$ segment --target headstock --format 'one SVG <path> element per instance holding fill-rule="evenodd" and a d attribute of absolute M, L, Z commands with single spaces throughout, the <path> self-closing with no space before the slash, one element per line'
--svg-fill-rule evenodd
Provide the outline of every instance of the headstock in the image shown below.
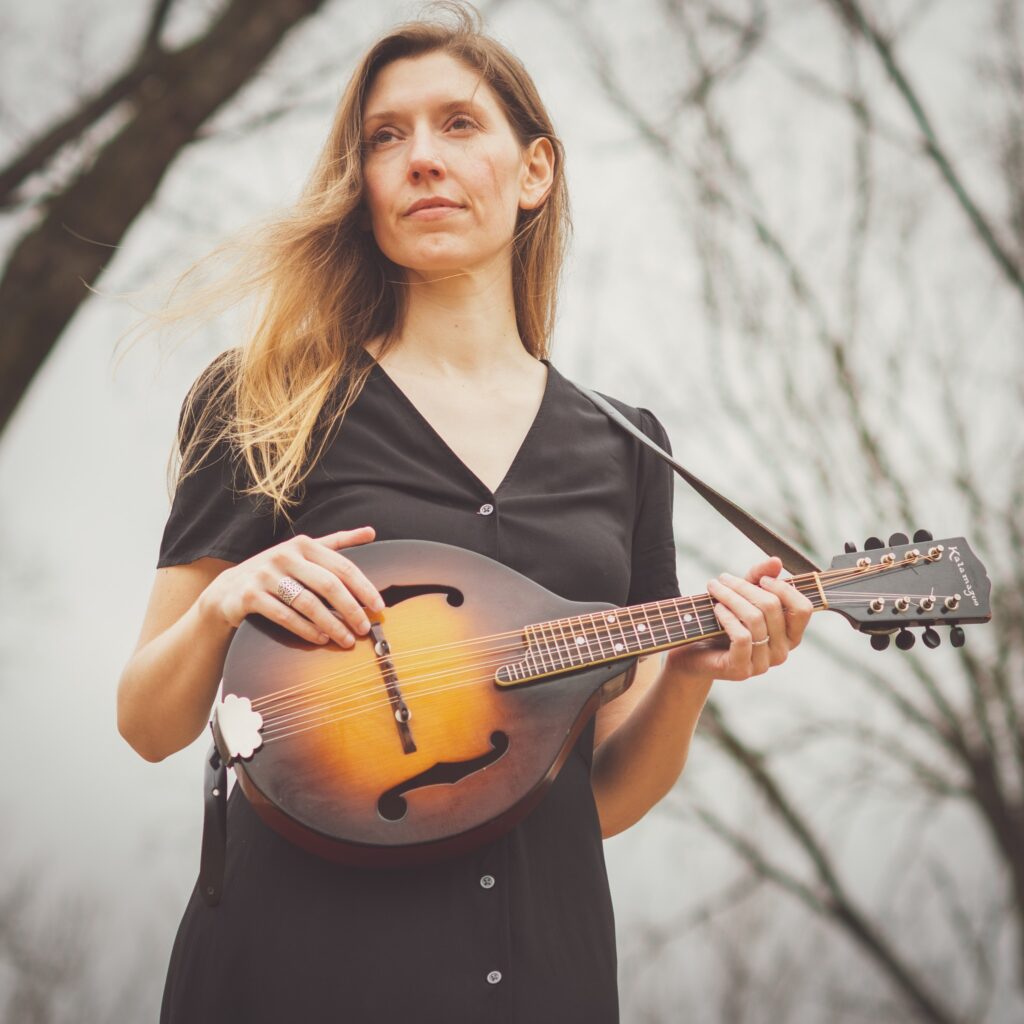
<path fill-rule="evenodd" d="M 991 584 L 984 568 L 963 537 L 934 541 L 928 531 L 918 530 L 911 541 L 902 533 L 891 535 L 887 546 L 877 537 L 869 537 L 860 551 L 848 541 L 844 554 L 834 557 L 830 569 L 819 576 L 825 607 L 843 614 L 858 630 L 871 634 L 872 647 L 881 651 L 889 646 L 891 634 L 896 633 L 896 647 L 907 651 L 916 643 L 909 627 L 924 626 L 923 641 L 930 649 L 939 646 L 940 636 L 934 626 L 950 626 L 950 642 L 959 648 L 964 643 L 963 623 L 985 622 L 991 618 L 990 600 Z"/>

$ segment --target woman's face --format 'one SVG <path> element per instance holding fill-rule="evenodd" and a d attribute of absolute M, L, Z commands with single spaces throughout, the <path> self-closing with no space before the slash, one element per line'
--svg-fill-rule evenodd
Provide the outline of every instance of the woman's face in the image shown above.
<path fill-rule="evenodd" d="M 508 250 L 519 208 L 532 208 L 540 203 L 551 184 L 554 152 L 548 139 L 538 139 L 522 150 L 493 90 L 477 73 L 442 51 L 396 60 L 379 71 L 363 107 L 364 196 L 376 242 L 383 253 L 398 265 L 426 274 L 479 267 Z M 424 200 L 450 203 L 417 211 L 410 208 Z"/>

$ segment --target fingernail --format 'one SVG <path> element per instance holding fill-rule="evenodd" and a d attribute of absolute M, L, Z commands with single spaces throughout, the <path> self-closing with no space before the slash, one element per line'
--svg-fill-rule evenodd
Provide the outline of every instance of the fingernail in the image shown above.
<path fill-rule="evenodd" d="M 384 610 L 385 606 L 385 601 L 381 598 L 377 598 L 371 605 L 372 609 L 376 611 L 380 611 Z"/>
<path fill-rule="evenodd" d="M 760 580 L 760 585 L 764 586 L 772 582 L 774 578 L 766 576 L 762 576 Z"/>

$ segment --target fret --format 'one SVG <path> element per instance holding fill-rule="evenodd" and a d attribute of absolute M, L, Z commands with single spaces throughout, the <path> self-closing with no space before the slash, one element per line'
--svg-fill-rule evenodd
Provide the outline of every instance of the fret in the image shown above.
<path fill-rule="evenodd" d="M 599 656 L 601 660 L 605 659 L 615 652 L 612 650 L 606 650 L 604 637 L 605 631 L 604 613 L 589 613 L 588 616 L 591 622 L 591 630 L 597 641 Z"/>
<path fill-rule="evenodd" d="M 650 617 L 647 605 L 641 605 L 640 610 L 644 617 L 644 635 L 647 640 L 647 646 L 653 647 L 659 646 Z M 642 642 L 641 647 L 645 646 Z"/>
<path fill-rule="evenodd" d="M 566 632 L 565 619 L 560 619 L 555 621 L 560 633 L 564 652 L 564 659 L 570 666 L 573 665 L 576 654 L 576 647 L 574 639 L 571 634 Z"/>
<path fill-rule="evenodd" d="M 643 624 L 637 622 L 636 616 L 637 614 L 636 609 L 631 607 L 627 609 L 628 613 L 628 624 L 630 628 L 630 641 L 632 648 L 627 643 L 627 649 L 631 649 L 634 653 L 643 649 L 644 632 L 642 628 Z"/>
<path fill-rule="evenodd" d="M 549 645 L 549 651 L 552 664 L 556 671 L 564 669 L 564 664 L 559 664 L 560 657 L 557 638 L 554 634 L 554 628 L 550 620 L 542 624 L 542 627 L 545 631 L 545 640 Z"/>
<path fill-rule="evenodd" d="M 523 660 L 528 666 L 528 672 L 532 675 L 538 673 L 538 667 L 534 653 L 536 649 L 536 628 L 531 626 L 527 632 L 527 645 Z"/>
<path fill-rule="evenodd" d="M 701 636 L 703 636 L 705 632 L 698 608 L 697 607 L 694 596 L 691 594 L 689 598 L 693 609 L 693 613 L 696 619 L 697 625 L 700 631 Z"/>
<path fill-rule="evenodd" d="M 535 648 L 538 654 L 538 667 L 541 675 L 550 671 L 554 668 L 553 662 L 543 630 L 543 623 L 539 623 L 534 630 L 536 641 Z"/>
<path fill-rule="evenodd" d="M 607 613 L 608 621 L 613 622 L 621 637 L 621 647 L 618 641 L 613 642 L 612 646 L 616 654 L 621 654 L 629 650 L 628 638 L 626 636 L 621 623 L 621 616 L 618 611 L 612 611 Z"/>
<path fill-rule="evenodd" d="M 665 633 L 665 638 L 664 642 L 668 642 L 671 637 L 671 631 L 664 614 L 664 602 L 659 601 L 656 605 Z M 678 609 L 675 608 L 675 599 L 672 599 L 673 603 L 673 607 L 678 615 Z M 684 637 L 685 635 L 685 628 L 684 630 Z"/>
<path fill-rule="evenodd" d="M 587 626 L 582 615 L 578 615 L 574 617 L 578 625 L 577 639 L 583 641 L 582 643 L 574 642 L 581 660 L 581 664 L 593 661 L 595 658 L 591 648 L 591 631 Z"/>

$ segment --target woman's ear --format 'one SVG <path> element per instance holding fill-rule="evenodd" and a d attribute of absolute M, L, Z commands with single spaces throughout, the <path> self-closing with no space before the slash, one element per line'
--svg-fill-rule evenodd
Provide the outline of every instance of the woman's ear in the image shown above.
<path fill-rule="evenodd" d="M 523 209 L 534 209 L 542 205 L 553 183 L 555 167 L 555 153 L 550 141 L 545 137 L 538 137 L 532 141 L 524 152 L 523 169 L 519 205 Z"/>

